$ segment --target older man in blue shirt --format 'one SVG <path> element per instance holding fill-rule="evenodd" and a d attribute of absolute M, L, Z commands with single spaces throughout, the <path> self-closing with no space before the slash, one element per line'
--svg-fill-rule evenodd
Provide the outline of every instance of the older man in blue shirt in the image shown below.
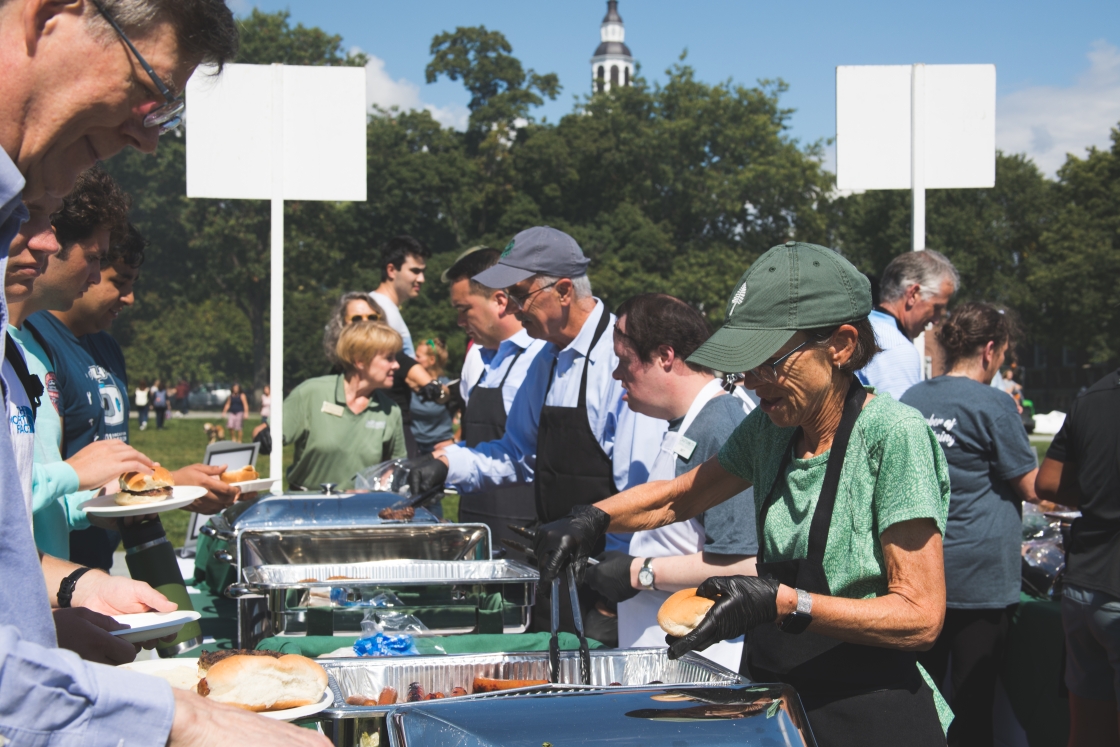
<path fill-rule="evenodd" d="M 175 98 L 196 66 L 204 61 L 220 64 L 236 53 L 237 33 L 232 15 L 222 0 L 77 0 L 65 4 L 42 0 L 8 0 L 0 5 L 0 97 L 5 104 L 0 119 L 0 246 L 9 247 L 27 213 L 21 202 L 66 195 L 80 171 L 128 146 L 153 153 L 162 130 L 177 123 L 183 102 Z M 118 746 L 200 744 L 228 741 L 231 734 L 248 743 L 328 745 L 322 737 L 179 691 L 174 695 L 165 681 L 82 661 L 73 652 L 58 650 L 51 605 L 113 609 L 115 590 L 139 587 L 133 581 L 75 568 L 71 563 L 37 555 L 8 429 L 0 427 L 0 564 L 6 581 L 0 587 L 0 743 Z M 0 300 L 0 329 L 7 329 L 7 305 Z M 123 8 L 123 29 L 110 14 Z M 7 254 L 0 258 L 0 277 L 6 272 Z"/>

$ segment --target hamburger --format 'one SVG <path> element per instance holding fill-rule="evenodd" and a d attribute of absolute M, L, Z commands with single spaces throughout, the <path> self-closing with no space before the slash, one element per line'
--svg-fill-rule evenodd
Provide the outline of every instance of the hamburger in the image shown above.
<path fill-rule="evenodd" d="M 262 656 L 234 655 L 211 664 L 197 687 L 198 694 L 217 702 L 256 712 L 288 709 L 317 703 L 322 698 L 328 682 L 327 673 L 322 667 L 307 657 L 289 654 L 278 657 Z"/>
<path fill-rule="evenodd" d="M 227 471 L 220 476 L 221 481 L 230 484 L 259 479 L 259 475 L 253 466 L 247 465 L 237 470 Z"/>
<path fill-rule="evenodd" d="M 171 473 L 165 468 L 157 465 L 150 476 L 139 472 L 132 472 L 126 473 L 119 478 L 119 485 L 120 491 L 115 498 L 116 505 L 124 506 L 137 505 L 160 502 L 170 497 L 175 483 Z"/>
<path fill-rule="evenodd" d="M 657 619 L 660 627 L 668 634 L 675 637 L 682 637 L 690 633 L 694 630 L 714 604 L 715 600 L 696 595 L 697 588 L 680 590 L 673 594 L 664 602 L 659 610 Z"/>

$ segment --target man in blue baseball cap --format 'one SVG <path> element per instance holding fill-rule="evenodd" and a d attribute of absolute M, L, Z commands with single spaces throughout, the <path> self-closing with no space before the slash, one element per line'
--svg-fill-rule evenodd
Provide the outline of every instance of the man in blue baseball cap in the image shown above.
<path fill-rule="evenodd" d="M 472 278 L 486 287 L 506 289 L 515 314 L 531 337 L 549 342 L 534 360 L 508 414 L 503 437 L 468 448 L 455 446 L 436 452 L 429 462 L 413 470 L 414 493 L 445 483 L 456 487 L 468 503 L 472 493 L 514 483 L 534 483 L 536 519 L 546 523 L 564 516 L 575 506 L 596 502 L 630 486 L 646 482 L 667 424 L 631 411 L 623 400 L 624 388 L 611 376 L 619 361 L 613 350 L 613 328 L 617 320 L 593 294 L 586 272 L 590 261 L 570 234 L 541 225 L 521 232 L 507 245 L 497 264 Z M 548 629 L 547 609 L 539 597 L 534 616 L 536 629 Z M 580 598 L 585 616 L 591 611 L 596 595 L 583 591 Z M 562 628 L 575 630 L 569 610 L 563 609 Z M 593 617 L 588 635 L 595 629 Z"/>

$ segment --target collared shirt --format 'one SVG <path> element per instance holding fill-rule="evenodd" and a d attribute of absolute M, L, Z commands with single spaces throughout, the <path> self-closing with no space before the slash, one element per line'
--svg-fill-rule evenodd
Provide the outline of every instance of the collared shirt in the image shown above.
<path fill-rule="evenodd" d="M 481 352 L 483 348 L 477 344 L 471 344 L 466 354 L 461 370 L 459 384 L 459 392 L 464 404 L 468 404 L 470 394 L 482 375 L 484 368 Z"/>
<path fill-rule="evenodd" d="M 371 395 L 366 409 L 357 415 L 347 407 L 343 375 L 329 375 L 310 379 L 297 386 L 284 401 L 284 443 L 295 443 L 294 460 L 288 476 L 291 484 L 314 488 L 323 483 L 334 483 L 345 489 L 353 488 L 355 475 L 361 470 L 388 460 L 406 456 L 406 451 L 401 410 L 385 390 L 377 390 Z"/>
<path fill-rule="evenodd" d="M 588 369 L 586 400 L 589 425 L 597 440 L 612 461 L 615 484 L 619 491 L 646 482 L 668 423 L 634 413 L 622 398 L 624 388 L 611 376 L 619 361 L 613 352 L 613 313 L 606 329 L 593 349 L 591 343 L 597 323 L 606 310 L 602 301 L 596 299 L 596 306 L 573 341 L 562 349 L 549 342 L 535 355 L 510 407 L 504 437 L 480 444 L 473 449 L 457 446 L 448 447 L 449 473 L 447 482 L 463 493 L 476 492 L 504 484 L 533 481 L 534 477 L 538 431 L 542 405 L 574 407 L 578 404 L 580 384 L 585 362 Z"/>
<path fill-rule="evenodd" d="M 382 309 L 385 315 L 385 323 L 401 335 L 404 353 L 409 356 L 415 358 L 416 353 L 409 329 L 402 316 L 397 305 L 386 295 L 373 290 L 370 294 Z"/>
<path fill-rule="evenodd" d="M 874 309 L 869 316 L 877 343 L 881 350 L 866 367 L 857 372 L 857 376 L 863 384 L 875 387 L 878 392 L 887 392 L 897 400 L 912 386 L 921 380 L 921 358 L 914 344 L 899 328 L 897 320 L 891 315 Z"/>
<path fill-rule="evenodd" d="M 480 376 L 471 387 L 470 392 L 476 387 L 493 388 L 501 384 L 505 376 L 502 393 L 505 410 L 509 413 L 516 395 L 537 355 L 549 345 L 546 341 L 533 338 L 523 329 L 501 342 L 496 350 L 480 349 L 480 358 L 483 368 Z"/>

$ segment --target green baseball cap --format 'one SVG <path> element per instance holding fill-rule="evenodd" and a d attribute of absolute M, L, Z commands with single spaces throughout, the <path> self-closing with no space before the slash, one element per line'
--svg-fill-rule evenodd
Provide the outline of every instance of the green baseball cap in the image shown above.
<path fill-rule="evenodd" d="M 772 248 L 762 255 L 741 278 L 728 304 L 724 324 L 688 358 L 689 362 L 727 373 L 748 371 L 760 365 L 777 352 L 797 331 L 837 326 L 867 317 L 872 308 L 870 281 L 837 252 L 822 246 L 792 241 Z"/>

